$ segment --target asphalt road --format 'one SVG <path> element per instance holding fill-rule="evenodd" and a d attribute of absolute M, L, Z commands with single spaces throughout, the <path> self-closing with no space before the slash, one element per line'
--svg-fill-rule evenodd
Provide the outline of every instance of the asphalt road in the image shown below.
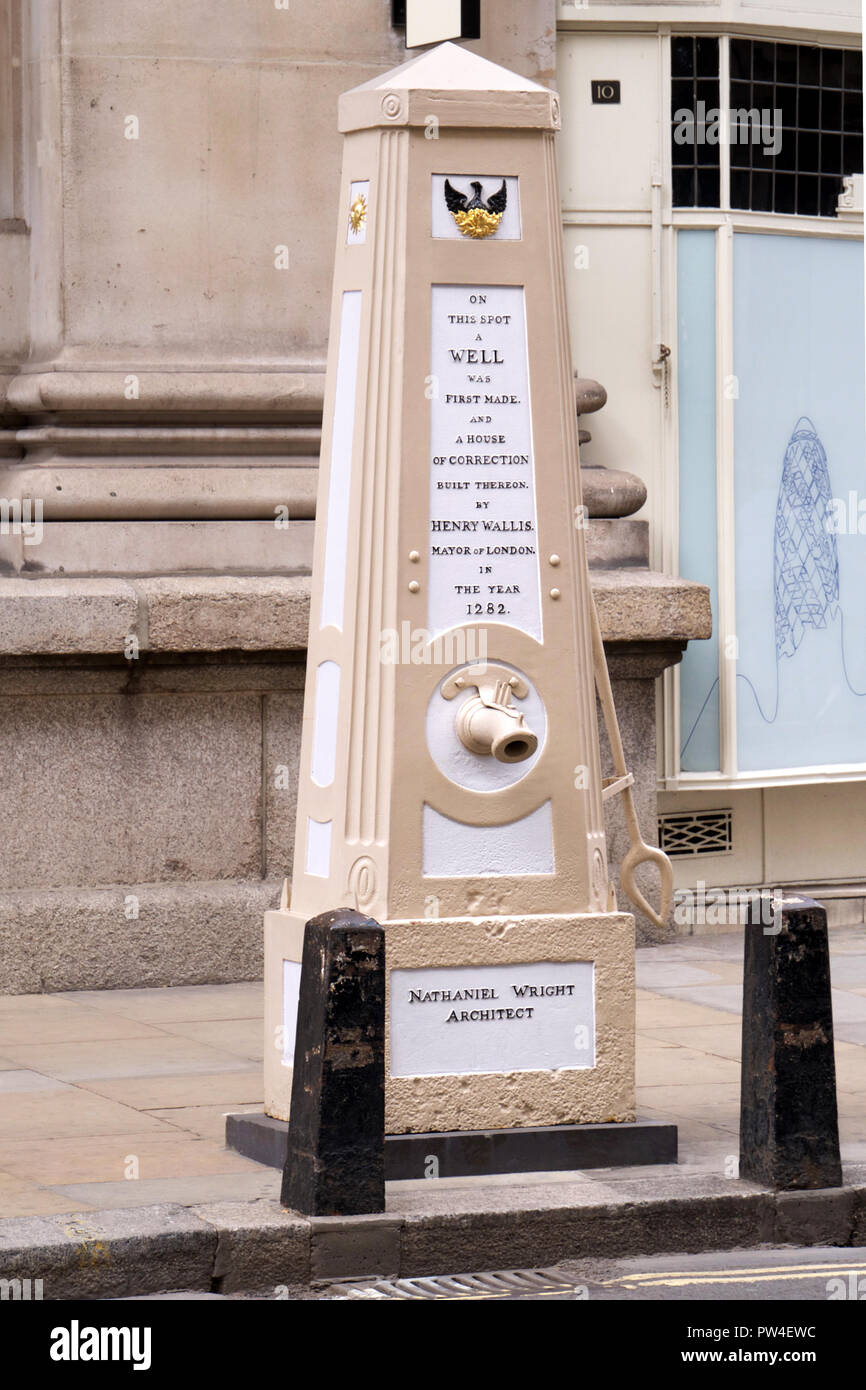
<path fill-rule="evenodd" d="M 569 1262 L 543 1269 L 466 1272 L 404 1279 L 346 1281 L 318 1288 L 289 1288 L 254 1290 L 228 1295 L 188 1291 L 158 1294 L 127 1301 L 295 1300 L 314 1301 L 499 1301 L 503 1300 L 602 1301 L 804 1301 L 837 1302 L 866 1301 L 866 1248 L 787 1247 L 783 1248 L 686 1255 L 669 1255 L 617 1261 Z"/>
<path fill-rule="evenodd" d="M 570 1262 L 541 1271 L 467 1275 L 463 1273 L 412 1280 L 373 1281 L 334 1286 L 319 1296 L 332 1299 L 406 1300 L 469 1299 L 484 1301 L 496 1300 L 683 1301 L 866 1301 L 866 1250 L 816 1247 L 726 1252 L 683 1256 L 673 1255 L 608 1262 Z"/>

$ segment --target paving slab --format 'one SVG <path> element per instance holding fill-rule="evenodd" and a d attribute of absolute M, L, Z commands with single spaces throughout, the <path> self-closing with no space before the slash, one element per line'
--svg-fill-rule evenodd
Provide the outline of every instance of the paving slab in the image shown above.
<path fill-rule="evenodd" d="M 170 1076 L 150 1076 L 102 1081 L 90 1080 L 81 1084 L 91 1092 L 113 1099 L 137 1110 L 151 1110 L 194 1107 L 197 1102 L 222 1104 L 225 1111 L 232 1109 L 235 1103 L 263 1102 L 263 1079 L 260 1065 L 248 1062 L 231 1070 Z"/>
<path fill-rule="evenodd" d="M 70 992 L 51 997 L 69 1002 L 81 1003 L 123 1017 L 158 1023 L 174 1020 L 210 1020 L 226 1018 L 261 1018 L 263 1014 L 263 986 L 261 982 L 244 982 L 236 984 L 183 986 L 157 988 Z"/>
<path fill-rule="evenodd" d="M 775 1196 L 737 1179 L 740 1025 L 737 1007 L 743 946 L 741 932 L 678 941 L 638 951 L 638 1118 L 676 1122 L 680 1133 L 680 1162 L 675 1166 L 389 1183 L 386 1234 L 311 1237 L 309 1224 L 279 1209 L 279 1175 L 224 1148 L 225 1113 L 261 1110 L 262 991 L 260 983 L 2 997 L 0 1007 L 0 1216 L 0 1271 L 5 1278 L 12 1249 L 39 1251 L 59 1297 L 145 1295 L 167 1288 L 239 1290 L 254 1283 L 294 1285 L 310 1277 L 312 1256 L 330 1273 L 334 1260 L 392 1258 L 398 1230 L 401 1274 L 453 1269 L 552 1261 L 564 1252 L 673 1249 L 724 1248 L 805 1230 L 866 1241 L 866 1195 L 779 1214 Z M 866 1184 L 866 986 L 866 933 L 862 926 L 831 930 L 840 1131 L 846 1185 Z M 100 1265 L 102 1245 L 112 1250 L 110 1266 Z"/>

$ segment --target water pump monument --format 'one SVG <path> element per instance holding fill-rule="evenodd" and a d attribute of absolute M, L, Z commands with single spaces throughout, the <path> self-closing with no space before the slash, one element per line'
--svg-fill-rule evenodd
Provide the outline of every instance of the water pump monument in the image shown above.
<path fill-rule="evenodd" d="M 349 905 L 378 920 L 386 929 L 388 1028 L 386 1131 L 391 1134 L 578 1125 L 634 1119 L 634 937 L 632 916 L 617 911 L 606 859 L 602 796 L 628 788 L 627 774 L 605 789 L 600 772 L 594 684 L 601 644 L 596 630 L 585 555 L 554 141 L 560 117 L 556 95 L 449 42 L 346 94 L 339 105 L 344 152 L 325 408 L 294 870 L 290 899 L 266 917 L 266 1111 L 287 1119 L 304 923 L 327 910 Z"/>

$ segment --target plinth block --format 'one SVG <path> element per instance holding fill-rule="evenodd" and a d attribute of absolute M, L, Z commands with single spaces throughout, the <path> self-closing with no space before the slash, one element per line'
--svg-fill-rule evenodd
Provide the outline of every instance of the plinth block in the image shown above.
<path fill-rule="evenodd" d="M 481 1176 L 508 1173 L 570 1171 L 678 1162 L 678 1127 L 661 1121 L 637 1121 L 629 1123 L 551 1126 L 514 1129 L 391 1135 L 385 1137 L 385 1176 L 388 1181 L 438 1177 Z M 226 1140 L 228 1147 L 257 1162 L 276 1168 L 284 1167 L 288 1139 L 288 1123 L 262 1114 L 239 1113 L 226 1116 Z"/>

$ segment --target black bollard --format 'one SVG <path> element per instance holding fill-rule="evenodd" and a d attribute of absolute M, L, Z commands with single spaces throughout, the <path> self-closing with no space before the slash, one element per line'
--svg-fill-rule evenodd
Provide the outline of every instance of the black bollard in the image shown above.
<path fill-rule="evenodd" d="M 741 1089 L 740 1175 L 780 1190 L 837 1187 L 842 1183 L 838 1130 L 828 936 L 825 909 L 811 899 L 779 891 L 751 905 L 745 938 Z"/>
<path fill-rule="evenodd" d="M 287 1153 L 281 1193 L 282 1205 L 306 1215 L 353 1215 L 385 1211 L 384 1136 L 385 943 L 382 926 L 346 907 L 309 920 L 305 928 Z"/>

